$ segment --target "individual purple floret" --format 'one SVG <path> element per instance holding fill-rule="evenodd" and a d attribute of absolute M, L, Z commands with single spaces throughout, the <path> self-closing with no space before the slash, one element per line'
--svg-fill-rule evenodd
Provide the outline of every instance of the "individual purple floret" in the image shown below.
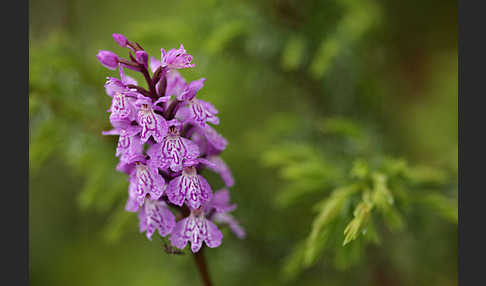
<path fill-rule="evenodd" d="M 196 94 L 203 86 L 205 78 L 194 81 L 187 85 L 182 93 L 178 96 L 178 100 L 185 102 L 185 106 L 179 109 L 175 117 L 179 119 L 183 122 L 188 122 L 202 126 L 200 127 L 205 127 L 207 122 L 211 123 L 216 125 L 219 124 L 219 118 L 215 115 L 219 112 L 217 110 L 211 103 L 201 100 L 195 98 Z"/>
<path fill-rule="evenodd" d="M 214 223 L 207 219 L 201 211 L 192 211 L 190 216 L 178 221 L 170 236 L 171 243 L 176 247 L 183 250 L 188 242 L 191 242 L 191 248 L 192 252 L 198 252 L 204 241 L 208 247 L 213 248 L 217 247 L 221 244 L 223 236 L 221 232 Z"/>
<path fill-rule="evenodd" d="M 200 127 L 196 127 L 191 135 L 191 140 L 195 142 L 200 148 L 201 154 L 209 155 L 217 155 L 221 153 L 226 147 L 228 143 L 227 140 L 218 133 L 210 126 L 207 124 L 205 128 Z"/>
<path fill-rule="evenodd" d="M 182 44 L 181 43 L 179 49 L 172 49 L 167 52 L 163 49 L 161 49 L 161 67 L 167 67 L 170 69 L 174 69 L 191 68 L 195 66 L 194 64 L 191 64 L 192 59 L 192 55 L 187 54 Z"/>
<path fill-rule="evenodd" d="M 226 188 L 234 185 L 234 180 L 229 168 L 219 155 L 227 146 L 227 140 L 219 134 L 208 123 L 219 125 L 218 111 L 211 103 L 198 99 L 197 95 L 204 85 L 205 77 L 188 83 L 177 70 L 194 67 L 191 56 L 182 45 L 177 49 L 161 50 L 161 60 L 151 57 L 138 43 L 130 41 L 124 35 L 113 33 L 113 39 L 121 47 L 129 49 L 129 59 L 121 58 L 111 51 L 101 51 L 96 55 L 102 65 L 112 70 L 119 69 L 119 77 L 108 77 L 104 87 L 106 92 L 112 99 L 109 120 L 114 129 L 101 133 L 105 135 L 118 135 L 118 140 L 115 155 L 120 160 L 115 169 L 129 175 L 128 198 L 125 205 L 125 211 L 138 213 L 140 224 L 140 232 L 145 232 L 146 237 L 151 240 L 156 230 L 161 237 L 170 235 L 171 245 L 183 249 L 190 241 L 192 252 L 200 251 L 204 241 L 208 247 L 218 247 L 222 242 L 223 235 L 216 225 L 227 226 L 241 239 L 246 234 L 239 224 L 229 213 L 235 209 L 237 205 L 229 203 L 229 191 L 225 189 L 213 194 L 211 186 L 201 174 L 201 169 L 209 169 L 219 174 Z M 131 77 L 125 74 L 125 69 L 140 72 L 146 82 L 146 86 L 141 86 Z M 176 215 L 180 221 L 175 221 Z"/>
<path fill-rule="evenodd" d="M 208 156 L 207 158 L 209 162 L 213 163 L 213 165 L 212 166 L 208 165 L 208 169 L 209 169 L 219 174 L 227 187 L 232 187 L 234 184 L 234 180 L 232 174 L 230 170 L 224 161 L 218 156 L 217 156 L 211 155 L 213 156 Z"/>
<path fill-rule="evenodd" d="M 134 90 L 127 87 L 130 83 L 134 85 L 138 83 L 132 78 L 125 75 L 122 67 L 120 65 L 119 70 L 121 80 L 109 76 L 105 84 L 105 90 L 108 95 L 112 97 L 112 104 L 107 112 L 111 112 L 110 117 L 110 121 L 114 127 L 128 126 L 136 117 L 136 110 L 135 105 L 136 99 L 140 96 L 139 93 Z"/>
<path fill-rule="evenodd" d="M 188 205 L 191 209 L 196 209 L 200 207 L 202 203 L 210 200 L 212 193 L 211 187 L 204 177 L 198 174 L 195 167 L 188 167 L 183 169 L 182 174 L 169 182 L 167 188 L 167 195 L 170 202 L 181 207 L 186 200 Z"/>
<path fill-rule="evenodd" d="M 130 175 L 130 186 L 129 188 L 130 192 L 140 205 L 143 203 L 146 196 L 149 195 L 150 199 L 155 200 L 159 199 L 164 191 L 165 187 L 165 182 L 162 176 L 158 172 L 155 168 L 148 166 L 141 162 L 136 162 L 134 167 Z"/>
<path fill-rule="evenodd" d="M 184 84 L 182 89 L 180 93 L 176 96 L 179 101 L 188 101 L 194 99 L 198 91 L 203 88 L 205 80 L 207 80 L 205 78 L 201 78 L 201 79 L 193 81 L 188 84 Z M 179 74 L 178 78 L 182 79 Z"/>
<path fill-rule="evenodd" d="M 142 154 L 143 149 L 143 145 L 140 140 L 140 136 L 137 136 L 140 131 L 140 126 L 129 126 L 125 128 L 119 128 L 113 129 L 109 131 L 103 132 L 102 131 L 103 135 L 119 135 L 119 138 L 115 156 L 120 157 L 120 161 L 125 162 L 129 162 L 131 158 L 135 155 Z"/>
<path fill-rule="evenodd" d="M 191 161 L 199 157 L 199 147 L 189 139 L 180 136 L 178 128 L 174 126 L 171 126 L 167 134 L 163 139 L 161 143 L 153 145 L 148 151 L 148 153 L 154 165 L 162 169 L 166 169 L 170 168 L 173 172 L 178 172 L 182 170 L 184 161 Z"/>
<path fill-rule="evenodd" d="M 160 143 L 163 139 L 166 134 L 167 134 L 168 128 L 166 120 L 159 114 L 155 113 L 156 105 L 152 103 L 150 99 L 145 97 L 141 97 L 134 103 L 139 108 L 136 119 L 138 124 L 142 127 L 141 136 L 142 143 L 145 143 L 152 136 L 156 142 Z"/>
<path fill-rule="evenodd" d="M 107 80 L 108 79 L 106 83 L 105 84 L 105 89 L 107 94 L 112 97 L 117 93 L 134 93 L 135 89 L 131 89 L 126 85 L 137 85 L 137 81 L 131 77 L 125 74 L 124 69 L 121 65 L 120 63 L 119 65 L 119 69 L 120 79 L 112 77 L 108 77 Z"/>
<path fill-rule="evenodd" d="M 244 230 L 236 220 L 228 213 L 236 209 L 236 204 L 229 204 L 230 199 L 229 190 L 224 189 L 214 193 L 212 200 L 204 205 L 204 211 L 214 222 L 227 225 L 234 234 L 240 239 L 244 238 L 246 234 Z"/>
<path fill-rule="evenodd" d="M 203 207 L 206 214 L 210 214 L 213 210 L 218 213 L 230 212 L 236 209 L 236 204 L 230 204 L 230 198 L 229 191 L 225 189 L 221 189 L 223 190 L 216 191 L 213 196 L 211 200 L 209 202 L 205 203 Z"/>
<path fill-rule="evenodd" d="M 230 229 L 238 238 L 242 239 L 246 237 L 246 235 L 245 231 L 235 219 L 230 214 L 224 213 L 215 213 L 213 217 L 213 220 L 217 223 L 229 225 L 228 226 Z"/>
<path fill-rule="evenodd" d="M 137 51 L 135 52 L 136 60 L 139 64 L 142 64 L 146 69 L 148 66 L 148 56 L 147 52 L 143 51 Z"/>
<path fill-rule="evenodd" d="M 112 105 L 108 111 L 111 112 L 110 121 L 114 127 L 126 126 L 133 120 L 136 118 L 135 108 L 134 105 L 135 101 L 135 97 L 131 96 L 130 94 L 124 93 L 117 93 L 113 97 Z"/>
<path fill-rule="evenodd" d="M 162 237 L 170 234 L 175 226 L 175 218 L 171 211 L 168 208 L 166 203 L 162 201 L 156 200 L 152 200 L 146 199 L 144 204 L 139 213 L 139 220 L 140 232 L 146 232 L 146 237 L 150 240 L 156 229 Z"/>

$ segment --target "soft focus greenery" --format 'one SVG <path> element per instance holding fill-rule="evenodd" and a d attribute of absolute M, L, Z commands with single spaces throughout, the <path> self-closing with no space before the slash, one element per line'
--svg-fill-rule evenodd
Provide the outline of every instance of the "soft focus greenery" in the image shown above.
<path fill-rule="evenodd" d="M 29 99 L 30 133 L 30 276 L 32 285 L 198 285 L 200 280 L 191 255 L 169 255 L 164 252 L 163 240 L 154 236 L 152 243 L 138 232 L 136 215 L 124 211 L 128 183 L 124 174 L 116 172 L 115 138 L 101 136 L 101 131 L 110 129 L 107 110 L 111 102 L 103 87 L 106 76 L 117 74 L 99 65 L 95 56 L 99 49 L 110 49 L 125 57 L 126 51 L 112 41 L 111 34 L 117 31 L 138 42 L 155 56 L 182 43 L 195 59 L 196 68 L 182 72 L 190 81 L 205 76 L 206 83 L 200 94 L 201 98 L 211 101 L 220 111 L 221 124 L 215 128 L 231 142 L 222 156 L 232 169 L 237 184 L 231 190 L 232 200 L 239 205 L 235 215 L 247 230 L 247 239 L 239 240 L 225 228 L 222 247 L 205 251 L 214 285 L 457 285 L 457 1 L 382 1 L 378 0 L 250 1 L 195 0 L 189 1 L 66 1 L 30 0 L 30 90 Z M 208 172 L 207 176 L 215 191 L 223 185 L 218 177 Z"/>

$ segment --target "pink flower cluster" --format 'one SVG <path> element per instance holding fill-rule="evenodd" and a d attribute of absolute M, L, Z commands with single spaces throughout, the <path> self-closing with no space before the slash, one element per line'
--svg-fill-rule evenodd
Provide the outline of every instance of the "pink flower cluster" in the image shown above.
<path fill-rule="evenodd" d="M 187 83 L 177 70 L 194 67 L 192 55 L 188 55 L 182 44 L 178 49 L 162 50 L 160 60 L 150 56 L 139 44 L 128 40 L 122 34 L 113 34 L 114 40 L 121 46 L 129 49 L 129 59 L 125 59 L 110 51 L 99 51 L 96 58 L 106 67 L 112 70 L 119 70 L 120 78 L 108 77 L 105 86 L 106 93 L 113 99 L 109 110 L 109 119 L 113 129 L 102 134 L 119 136 L 115 154 L 120 160 L 116 169 L 127 174 L 129 178 L 128 200 L 125 207 L 127 211 L 138 212 L 140 229 L 150 240 L 156 229 L 161 236 L 169 236 L 173 246 L 182 249 L 190 242 L 192 251 L 197 253 L 204 243 L 209 247 L 217 247 L 221 244 L 223 236 L 217 225 L 226 225 L 241 239 L 246 233 L 230 214 L 236 207 L 230 200 L 228 188 L 235 183 L 228 167 L 219 155 L 226 147 L 227 141 L 208 124 L 219 125 L 218 110 L 210 103 L 196 98 L 197 93 L 201 90 L 204 84 L 205 78 Z M 226 187 L 213 193 L 211 186 L 200 173 L 205 167 L 219 174 Z M 138 85 L 137 81 L 125 74 L 125 69 L 140 72 L 147 82 L 147 88 Z"/>

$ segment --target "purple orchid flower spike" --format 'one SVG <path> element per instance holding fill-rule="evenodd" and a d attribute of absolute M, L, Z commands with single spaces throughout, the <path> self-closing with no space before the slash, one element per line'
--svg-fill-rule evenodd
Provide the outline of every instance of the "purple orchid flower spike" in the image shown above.
<path fill-rule="evenodd" d="M 183 170 L 181 175 L 171 180 L 167 187 L 167 195 L 170 202 L 181 207 L 185 201 L 190 208 L 195 209 L 199 208 L 203 203 L 208 201 L 211 199 L 212 191 L 210 186 L 204 177 L 198 174 L 195 167 L 185 167 Z"/>
<path fill-rule="evenodd" d="M 163 237 L 171 233 L 175 226 L 175 218 L 172 212 L 167 208 L 167 204 L 165 202 L 157 200 L 150 200 L 146 199 L 144 204 L 139 213 L 139 220 L 140 232 L 146 232 L 146 236 L 150 241 L 154 232 L 158 229 L 159 235 Z"/>
<path fill-rule="evenodd" d="M 131 50 L 129 59 L 120 58 L 112 51 L 100 51 L 97 55 L 98 60 L 106 67 L 113 70 L 119 69 L 120 78 L 108 77 L 105 86 L 106 93 L 113 99 L 108 111 L 113 130 L 101 132 L 103 135 L 119 135 L 115 156 L 120 159 L 115 169 L 129 176 L 128 198 L 124 210 L 138 213 L 140 229 L 150 241 L 156 231 L 162 237 L 170 235 L 170 242 L 176 247 L 182 249 L 190 242 L 192 252 L 197 253 L 205 243 L 209 248 L 221 246 L 223 235 L 216 225 L 225 225 L 240 238 L 245 237 L 245 231 L 230 213 L 236 208 L 236 204 L 230 204 L 229 190 L 223 189 L 213 194 L 212 188 L 204 177 L 200 175 L 201 170 L 209 169 L 220 175 L 226 188 L 234 186 L 234 179 L 229 168 L 219 155 L 226 147 L 228 143 L 210 124 L 219 125 L 218 110 L 210 103 L 196 98 L 197 93 L 204 87 L 205 77 L 188 83 L 177 70 L 194 67 L 192 56 L 186 52 L 183 45 L 167 52 L 161 48 L 161 60 L 151 57 L 138 43 L 130 41 L 123 35 L 114 33 L 113 38 L 118 45 Z M 141 73 L 146 82 L 146 86 L 141 86 L 131 77 L 125 74 L 126 68 Z M 176 224 L 175 216 L 182 218 Z"/>
<path fill-rule="evenodd" d="M 181 43 L 179 49 L 172 49 L 167 52 L 163 49 L 161 49 L 161 63 L 162 67 L 167 67 L 170 69 L 174 69 L 191 68 L 195 66 L 194 64 L 191 64 L 193 58 L 192 55 L 187 54 L 182 44 Z"/>
<path fill-rule="evenodd" d="M 140 95 L 138 99 L 134 104 L 139 108 L 136 119 L 138 124 L 142 127 L 141 136 L 142 143 L 145 143 L 152 136 L 157 143 L 161 142 L 166 134 L 167 134 L 168 128 L 166 120 L 160 115 L 156 113 L 154 109 L 157 109 L 156 103 L 154 104 L 147 98 Z"/>
<path fill-rule="evenodd" d="M 151 159 L 154 165 L 162 169 L 168 169 L 168 168 L 174 172 L 178 172 L 182 170 L 184 161 L 190 161 L 196 159 L 199 155 L 199 147 L 194 143 L 188 139 L 184 138 L 179 135 L 179 131 L 177 127 L 171 126 L 167 134 L 160 144 L 153 145 L 147 152 Z"/>
<path fill-rule="evenodd" d="M 218 247 L 222 241 L 223 235 L 214 223 L 205 218 L 204 214 L 199 209 L 191 212 L 190 216 L 178 221 L 171 234 L 170 238 L 171 244 L 180 249 L 184 249 L 189 241 L 191 244 L 191 249 L 193 253 L 198 252 L 202 246 L 203 242 L 209 247 L 212 248 Z"/>

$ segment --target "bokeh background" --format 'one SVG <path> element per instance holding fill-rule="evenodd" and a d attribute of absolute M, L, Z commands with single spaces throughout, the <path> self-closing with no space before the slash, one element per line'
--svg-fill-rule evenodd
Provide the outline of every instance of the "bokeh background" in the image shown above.
<path fill-rule="evenodd" d="M 30 151 L 30 276 L 32 285 L 198 285 L 200 280 L 191 255 L 166 255 L 161 238 L 150 242 L 138 231 L 136 214 L 123 212 L 128 183 L 124 175 L 116 172 L 115 138 L 101 136 L 101 131 L 110 128 L 106 110 L 111 103 L 103 88 L 106 76 L 117 74 L 99 65 L 95 56 L 99 49 L 110 49 L 125 57 L 125 51 L 113 42 L 111 34 L 117 31 L 138 42 L 151 54 L 158 57 L 160 48 L 170 49 L 182 43 L 193 56 L 196 68 L 182 72 L 189 81 L 206 76 L 206 85 L 199 95 L 219 108 L 221 124 L 215 128 L 230 141 L 223 157 L 232 169 L 237 184 L 231 190 L 232 200 L 239 205 L 235 215 L 247 230 L 247 239 L 239 240 L 226 230 L 222 246 L 205 252 L 214 285 L 457 285 L 457 1 L 316 0 L 312 1 L 283 0 L 261 1 L 186 0 L 168 1 L 30 0 L 30 75 L 29 79 Z M 371 221 L 361 226 L 357 239 L 342 247 L 345 226 L 353 219 L 353 210 L 361 200 L 360 194 L 349 198 L 329 225 L 315 220 L 323 215 L 318 203 L 329 201 L 334 190 L 357 181 L 376 186 L 377 173 L 386 179 L 396 202 L 390 212 L 373 211 Z M 214 190 L 222 185 L 216 176 L 206 173 Z M 309 238 L 313 230 L 317 235 L 313 240 Z"/>

